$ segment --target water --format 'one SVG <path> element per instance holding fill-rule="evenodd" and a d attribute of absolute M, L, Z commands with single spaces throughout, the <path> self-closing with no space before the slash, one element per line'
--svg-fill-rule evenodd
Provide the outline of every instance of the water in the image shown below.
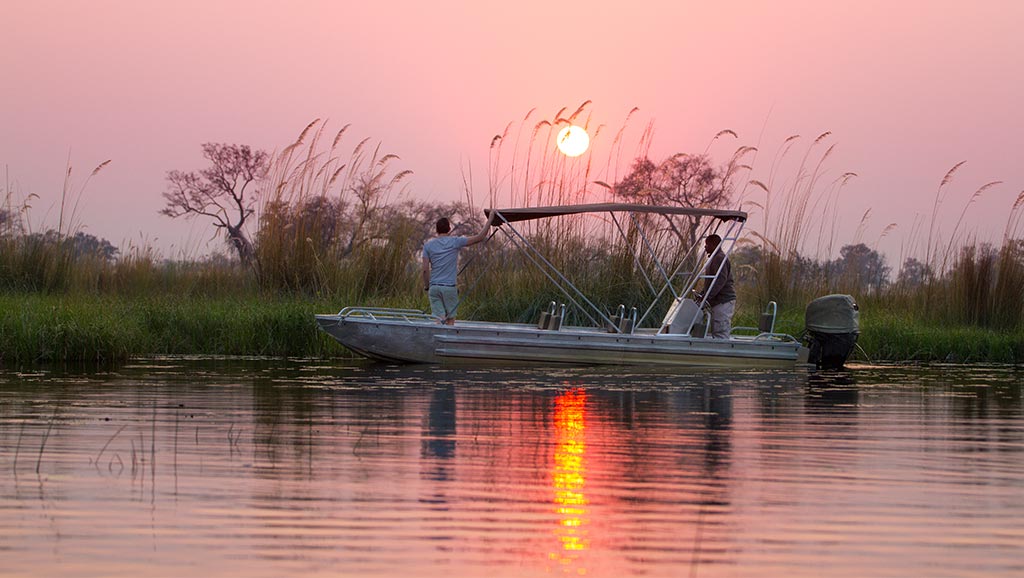
<path fill-rule="evenodd" d="M 156 359 L 103 373 L 0 371 L 0 575 L 9 576 L 618 576 L 1017 576 L 1024 574 L 1024 427 L 1021 370 L 1006 367 L 858 368 L 845 375 L 817 376 L 802 372 L 657 372 L 594 370 L 448 370 L 428 367 L 342 366 L 293 361 Z"/>

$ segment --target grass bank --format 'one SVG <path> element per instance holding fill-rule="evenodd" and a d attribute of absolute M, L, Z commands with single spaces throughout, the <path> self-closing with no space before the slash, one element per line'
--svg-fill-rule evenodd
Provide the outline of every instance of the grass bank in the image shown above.
<path fill-rule="evenodd" d="M 1024 363 L 1024 332 L 1019 330 L 1009 331 L 999 331 L 968 325 L 937 325 L 911 319 L 909 315 L 878 312 L 862 316 L 862 331 L 859 343 L 868 357 L 867 361 L 943 361 L 961 363 Z"/>
<path fill-rule="evenodd" d="M 941 323 L 918 318 L 906 311 L 897 311 L 869 301 L 861 304 L 859 347 L 852 356 L 853 360 L 864 362 L 936 362 L 973 363 L 1001 363 L 1024 364 L 1024 330 L 992 330 L 970 325 Z M 791 308 L 780 312 L 775 330 L 799 337 L 804 327 L 803 310 Z M 752 310 L 738 312 L 734 325 L 754 325 L 756 318 Z"/>
<path fill-rule="evenodd" d="M 171 295 L 138 297 L 83 295 L 49 295 L 34 293 L 0 293 L 0 359 L 8 365 L 59 362 L 118 362 L 145 355 L 224 355 L 335 358 L 349 358 L 353 355 L 317 330 L 313 314 L 337 311 L 343 304 L 294 296 L 241 296 L 186 299 Z M 864 352 L 857 352 L 854 358 L 866 361 L 934 361 L 1024 363 L 1024 332 L 987 330 L 971 326 L 940 326 L 868 305 L 862 310 L 860 344 Z M 803 328 L 802 309 L 781 310 L 776 330 L 798 336 Z M 756 310 L 744 308 L 735 318 L 735 325 L 756 325 Z M 405 302 L 382 303 L 386 305 L 421 307 L 425 305 L 411 298 Z M 506 320 L 520 321 L 521 311 Z"/>
<path fill-rule="evenodd" d="M 291 298 L 227 298 L 183 299 L 168 295 L 152 297 L 62 296 L 35 294 L 4 294 L 0 299 L 0 358 L 7 363 L 61 362 L 66 361 L 115 362 L 138 356 L 166 354 L 185 354 L 329 357 L 346 355 L 345 350 L 317 331 L 313 315 L 338 309 L 333 305 Z"/>

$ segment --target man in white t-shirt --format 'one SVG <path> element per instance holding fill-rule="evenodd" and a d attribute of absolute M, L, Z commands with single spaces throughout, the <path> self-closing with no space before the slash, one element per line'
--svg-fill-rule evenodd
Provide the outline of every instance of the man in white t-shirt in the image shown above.
<path fill-rule="evenodd" d="M 428 293 L 432 314 L 448 324 L 453 326 L 459 299 L 456 287 L 458 256 L 461 249 L 485 241 L 496 214 L 491 209 L 488 221 L 480 232 L 470 237 L 450 236 L 451 224 L 448 218 L 440 218 L 436 224 L 437 236 L 426 241 L 423 248 L 423 276 L 424 288 Z"/>

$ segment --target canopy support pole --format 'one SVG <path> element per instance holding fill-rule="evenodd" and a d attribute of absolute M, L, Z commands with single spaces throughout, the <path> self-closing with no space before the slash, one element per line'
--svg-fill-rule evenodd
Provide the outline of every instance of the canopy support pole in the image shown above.
<path fill-rule="evenodd" d="M 642 266 L 637 252 L 630 247 L 630 252 L 637 269 L 640 271 L 653 296 L 657 294 L 657 291 L 654 287 L 653 283 Z M 628 237 L 619 222 L 614 213 L 610 212 L 609 214 L 612 220 L 628 247 Z M 642 231 L 636 223 L 634 218 L 634 224 L 643 236 Z"/>
<path fill-rule="evenodd" d="M 549 272 L 539 264 L 538 260 L 551 269 L 558 278 L 575 292 L 578 297 L 588 305 L 603 320 L 610 326 L 613 325 L 610 318 L 603 314 L 598 307 L 594 304 L 569 280 L 552 264 L 521 234 L 504 219 L 499 211 L 498 215 L 507 227 L 509 231 L 503 231 L 510 241 L 519 248 L 522 253 L 534 263 L 538 268 L 576 307 L 580 309 L 595 326 L 601 325 L 559 282 L 555 280 Z M 517 241 L 516 237 L 523 243 L 521 247 Z"/>

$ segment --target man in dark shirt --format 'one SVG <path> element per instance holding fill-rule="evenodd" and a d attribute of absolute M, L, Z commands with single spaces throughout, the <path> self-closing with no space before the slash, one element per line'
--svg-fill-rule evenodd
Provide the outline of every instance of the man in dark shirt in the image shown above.
<path fill-rule="evenodd" d="M 721 237 L 715 233 L 706 238 L 705 245 L 705 251 L 711 258 L 705 270 L 706 275 L 714 275 L 718 273 L 717 279 L 706 279 L 703 295 L 707 297 L 707 302 L 711 309 L 711 337 L 721 339 L 729 339 L 731 331 L 731 322 L 735 309 L 736 297 L 730 263 L 723 251 L 715 251 L 721 243 Z"/>

